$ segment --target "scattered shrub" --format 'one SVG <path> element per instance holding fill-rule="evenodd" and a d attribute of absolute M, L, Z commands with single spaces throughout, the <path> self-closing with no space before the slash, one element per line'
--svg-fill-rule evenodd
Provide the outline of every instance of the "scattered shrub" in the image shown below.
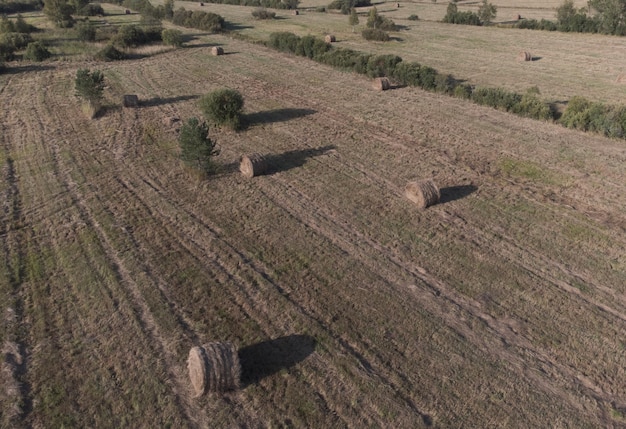
<path fill-rule="evenodd" d="M 111 44 L 109 44 L 95 54 L 95 59 L 102 61 L 117 61 L 125 59 L 125 54 L 120 51 Z"/>
<path fill-rule="evenodd" d="M 174 12 L 172 19 L 173 24 L 185 27 L 198 29 L 210 32 L 220 32 L 224 25 L 224 18 L 217 14 L 198 11 L 186 11 L 183 7 Z"/>
<path fill-rule="evenodd" d="M 510 92 L 501 88 L 477 88 L 472 95 L 472 100 L 477 104 L 490 106 L 500 110 L 511 111 L 521 100 L 522 96 L 516 93 Z"/>
<path fill-rule="evenodd" d="M 270 34 L 268 45 L 269 46 L 280 51 L 286 52 L 295 53 L 299 43 L 300 43 L 300 38 L 296 35 L 292 33 L 288 32 L 279 32 Z"/>
<path fill-rule="evenodd" d="M 460 84 L 462 85 L 458 85 L 454 88 L 453 95 L 458 98 L 466 99 L 470 99 L 472 95 L 472 89 L 471 85 L 467 84 Z"/>
<path fill-rule="evenodd" d="M 381 41 L 385 42 L 390 40 L 390 37 L 388 33 L 382 30 L 374 28 L 367 28 L 362 31 L 362 37 L 367 40 L 372 41 Z"/>
<path fill-rule="evenodd" d="M 16 26 L 14 22 L 8 19 L 9 18 L 5 15 L 4 15 L 0 17 L 0 34 L 7 33 L 11 33 L 18 32 L 16 28 Z"/>
<path fill-rule="evenodd" d="M 443 19 L 442 22 L 446 23 L 468 25 L 474 25 L 478 26 L 482 25 L 480 18 L 477 14 L 470 11 L 459 12 L 456 3 L 449 3 L 446 14 Z"/>
<path fill-rule="evenodd" d="M 226 125 L 235 130 L 240 129 L 242 124 L 241 119 L 244 102 L 243 98 L 239 92 L 232 89 L 224 88 L 212 92 L 202 97 L 199 102 L 199 106 L 206 118 L 218 125 Z"/>
<path fill-rule="evenodd" d="M 24 59 L 31 61 L 38 62 L 44 61 L 44 60 L 49 58 L 51 55 L 50 51 L 47 49 L 43 42 L 39 41 L 35 41 L 37 42 L 32 42 L 27 45 L 26 50 L 24 54 Z"/>
<path fill-rule="evenodd" d="M 219 154 L 219 150 L 216 148 L 216 144 L 208 137 L 208 126 L 205 121 L 201 123 L 196 117 L 188 119 L 182 126 L 178 140 L 181 150 L 181 160 L 187 165 L 205 174 L 210 174 L 214 172 L 216 167 L 213 161 L 213 157 Z"/>
<path fill-rule="evenodd" d="M 372 29 L 376 29 L 384 31 L 397 31 L 397 28 L 394 22 L 390 19 L 382 16 L 378 14 L 376 7 L 373 7 L 369 13 L 367 22 L 365 27 Z"/>
<path fill-rule="evenodd" d="M 275 12 L 266 10 L 267 9 L 259 8 L 261 9 L 257 9 L 252 12 L 252 16 L 256 19 L 262 20 L 269 19 L 274 19 L 276 15 L 276 13 Z"/>
<path fill-rule="evenodd" d="M 298 55 L 307 57 L 311 59 L 318 59 L 322 57 L 325 53 L 331 49 L 331 46 L 323 40 L 310 35 L 302 37 L 299 41 L 296 47 L 295 53 Z"/>
<path fill-rule="evenodd" d="M 0 44 L 4 45 L 9 49 L 13 51 L 19 50 L 24 48 L 33 41 L 32 37 L 28 34 L 22 33 L 7 33 L 0 35 Z"/>
<path fill-rule="evenodd" d="M 182 46 L 183 40 L 181 31 L 174 29 L 164 29 L 161 34 L 161 37 L 164 43 L 167 45 L 178 47 Z"/>
<path fill-rule="evenodd" d="M 96 30 L 95 26 L 88 21 L 84 22 L 78 23 L 75 27 L 77 34 L 78 39 L 82 41 L 88 42 L 92 42 L 96 40 Z"/>
<path fill-rule="evenodd" d="M 37 28 L 36 27 L 32 25 L 27 23 L 21 15 L 18 15 L 14 24 L 15 28 L 15 31 L 19 33 L 31 33 L 37 30 Z"/>
<path fill-rule="evenodd" d="M 408 20 L 413 21 L 418 21 L 419 19 L 418 15 L 414 14 L 413 14 L 408 17 Z"/>
<path fill-rule="evenodd" d="M 102 99 L 103 99 L 104 81 L 104 74 L 100 71 L 94 71 L 92 72 L 88 69 L 79 69 L 76 74 L 75 83 L 76 95 L 86 101 L 90 108 L 90 117 L 93 117 L 99 111 Z"/>
<path fill-rule="evenodd" d="M 91 3 L 84 6 L 77 10 L 76 14 L 80 16 L 101 16 L 105 15 L 105 13 L 101 5 L 99 4 L 95 4 Z"/>
<path fill-rule="evenodd" d="M 367 70 L 366 74 L 370 77 L 374 78 L 376 77 L 393 76 L 396 67 L 402 60 L 402 58 L 398 56 L 389 54 L 390 55 L 385 55 L 373 56 L 369 58 L 367 65 Z"/>

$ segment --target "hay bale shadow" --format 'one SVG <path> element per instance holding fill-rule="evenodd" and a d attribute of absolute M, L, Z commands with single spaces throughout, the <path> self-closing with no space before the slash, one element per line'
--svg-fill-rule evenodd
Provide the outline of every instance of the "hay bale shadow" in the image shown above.
<path fill-rule="evenodd" d="M 183 101 L 193 100 L 199 98 L 199 95 L 183 95 L 185 96 L 168 97 L 166 98 L 156 97 L 142 101 L 139 103 L 141 107 L 152 107 L 170 104 L 172 104 Z"/>
<path fill-rule="evenodd" d="M 461 185 L 459 186 L 453 186 L 439 189 L 441 195 L 440 200 L 440 204 L 443 204 L 458 200 L 467 197 L 478 189 L 475 185 Z"/>
<path fill-rule="evenodd" d="M 243 117 L 244 127 L 249 127 L 258 124 L 263 124 L 283 122 L 317 113 L 317 110 L 294 108 L 284 108 L 280 109 L 276 109 L 248 114 Z"/>
<path fill-rule="evenodd" d="M 542 59 L 542 57 L 538 56 L 532 56 L 531 59 L 531 61 L 538 61 Z"/>
<path fill-rule="evenodd" d="M 323 147 L 300 150 L 287 151 L 281 154 L 266 156 L 268 167 L 266 175 L 271 175 L 279 172 L 283 172 L 295 168 L 300 167 L 306 163 L 307 159 L 314 157 L 323 155 L 330 151 L 335 149 L 334 145 L 323 146 Z"/>
<path fill-rule="evenodd" d="M 308 335 L 294 334 L 262 342 L 239 349 L 239 356 L 241 367 L 241 387 L 244 388 L 252 384 L 256 384 L 265 378 L 285 369 L 288 369 L 307 358 L 314 351 L 316 344 L 316 339 Z"/>

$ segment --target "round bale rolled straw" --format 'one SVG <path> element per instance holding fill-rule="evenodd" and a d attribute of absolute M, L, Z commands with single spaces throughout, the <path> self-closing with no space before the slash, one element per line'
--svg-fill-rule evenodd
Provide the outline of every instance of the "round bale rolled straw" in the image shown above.
<path fill-rule="evenodd" d="M 212 55 L 217 56 L 225 54 L 223 48 L 218 46 L 214 46 L 211 51 L 212 53 Z"/>
<path fill-rule="evenodd" d="M 532 56 L 530 52 L 523 51 L 518 54 L 518 60 L 521 61 L 532 61 Z"/>
<path fill-rule="evenodd" d="M 330 34 L 325 36 L 325 42 L 327 43 L 331 43 L 336 42 L 336 37 L 334 35 L 330 35 Z"/>
<path fill-rule="evenodd" d="M 297 10 L 293 10 L 292 13 L 292 15 L 296 16 L 299 15 L 299 11 Z"/>
<path fill-rule="evenodd" d="M 373 88 L 379 91 L 384 91 L 389 89 L 390 87 L 390 83 L 387 77 L 380 77 L 379 78 L 375 78 L 373 82 Z"/>
<path fill-rule="evenodd" d="M 267 169 L 267 162 L 264 156 L 256 153 L 249 155 L 242 155 L 240 161 L 240 170 L 243 176 L 250 178 L 261 175 L 265 173 Z"/>
<path fill-rule="evenodd" d="M 438 203 L 440 200 L 440 191 L 432 179 L 425 179 L 427 180 L 409 182 L 405 188 L 405 193 L 408 199 L 416 204 L 421 210 Z"/>
<path fill-rule="evenodd" d="M 239 389 L 241 368 L 237 351 L 233 344 L 228 342 L 213 342 L 200 346 L 192 347 L 190 351 L 187 363 L 191 382 L 196 398 L 208 392 L 222 392 Z"/>

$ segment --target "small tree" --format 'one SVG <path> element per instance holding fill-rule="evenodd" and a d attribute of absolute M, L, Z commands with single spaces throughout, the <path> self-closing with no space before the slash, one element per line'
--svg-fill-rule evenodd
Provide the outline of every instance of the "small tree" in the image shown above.
<path fill-rule="evenodd" d="M 226 125 L 235 130 L 241 129 L 242 123 L 241 119 L 244 102 L 243 98 L 239 92 L 232 89 L 224 88 L 212 92 L 202 97 L 199 102 L 199 106 L 206 117 L 217 125 Z"/>
<path fill-rule="evenodd" d="M 487 0 L 484 0 L 479 8 L 477 13 L 480 19 L 483 24 L 489 24 L 496 16 L 497 10 L 496 6 L 492 4 L 487 2 Z"/>
<path fill-rule="evenodd" d="M 382 22 L 382 17 L 379 16 L 376 7 L 373 7 L 370 11 L 368 17 L 367 23 L 366 24 L 367 28 L 378 28 Z"/>
<path fill-rule="evenodd" d="M 212 158 L 220 153 L 216 146 L 215 142 L 209 139 L 208 132 L 208 125 L 204 122 L 200 123 L 198 119 L 194 117 L 185 122 L 181 128 L 179 138 L 179 143 L 181 150 L 181 159 L 185 164 L 202 172 L 208 174 L 215 172 L 215 165 Z"/>
<path fill-rule="evenodd" d="M 355 30 L 355 26 L 359 24 L 359 18 L 355 8 L 352 8 L 350 14 L 349 19 L 349 23 L 352 27 L 353 33 Z"/>
<path fill-rule="evenodd" d="M 90 108 L 89 114 L 92 118 L 99 111 L 103 97 L 104 83 L 104 74 L 100 71 L 94 71 L 92 72 L 88 69 L 79 69 L 77 72 L 75 82 L 76 95 L 85 100 Z"/>
<path fill-rule="evenodd" d="M 44 0 L 44 12 L 50 21 L 51 21 L 57 26 L 61 28 L 71 28 L 74 24 L 74 20 L 71 15 L 74 11 L 73 6 L 66 1 L 68 0 Z"/>
<path fill-rule="evenodd" d="M 183 41 L 182 37 L 182 33 L 180 30 L 172 29 L 164 29 L 161 34 L 162 39 L 165 44 L 173 46 L 178 47 L 182 46 Z"/>
<path fill-rule="evenodd" d="M 24 58 L 27 60 L 38 62 L 42 61 L 50 57 L 51 55 L 50 51 L 46 47 L 41 41 L 37 41 L 29 43 L 24 54 Z"/>
<path fill-rule="evenodd" d="M 174 13 L 174 0 L 165 0 L 164 5 L 164 18 L 167 20 L 172 20 Z"/>

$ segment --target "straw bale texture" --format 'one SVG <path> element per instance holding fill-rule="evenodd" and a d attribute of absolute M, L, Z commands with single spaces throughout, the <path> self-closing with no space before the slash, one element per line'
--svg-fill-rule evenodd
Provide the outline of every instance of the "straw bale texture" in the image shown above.
<path fill-rule="evenodd" d="M 426 180 L 410 182 L 406 185 L 405 192 L 408 199 L 416 204 L 419 208 L 424 209 L 438 203 L 440 199 L 440 191 L 432 179 L 426 179 Z"/>
<path fill-rule="evenodd" d="M 379 78 L 375 78 L 373 82 L 373 88 L 380 91 L 384 91 L 389 89 L 390 87 L 390 83 L 387 77 L 380 77 Z"/>
<path fill-rule="evenodd" d="M 265 158 L 261 155 L 256 153 L 249 155 L 242 155 L 240 162 L 240 170 L 242 174 L 246 177 L 250 178 L 261 175 L 265 173 L 267 169 L 267 162 Z"/>
<path fill-rule="evenodd" d="M 222 47 L 214 46 L 211 51 L 212 55 L 216 56 L 223 55 L 224 53 L 224 51 Z"/>
<path fill-rule="evenodd" d="M 224 342 L 212 342 L 202 346 L 192 347 L 189 353 L 188 362 L 188 367 L 191 383 L 196 397 L 200 396 L 208 392 L 222 392 L 239 389 L 241 368 L 237 351 L 232 343 Z"/>

